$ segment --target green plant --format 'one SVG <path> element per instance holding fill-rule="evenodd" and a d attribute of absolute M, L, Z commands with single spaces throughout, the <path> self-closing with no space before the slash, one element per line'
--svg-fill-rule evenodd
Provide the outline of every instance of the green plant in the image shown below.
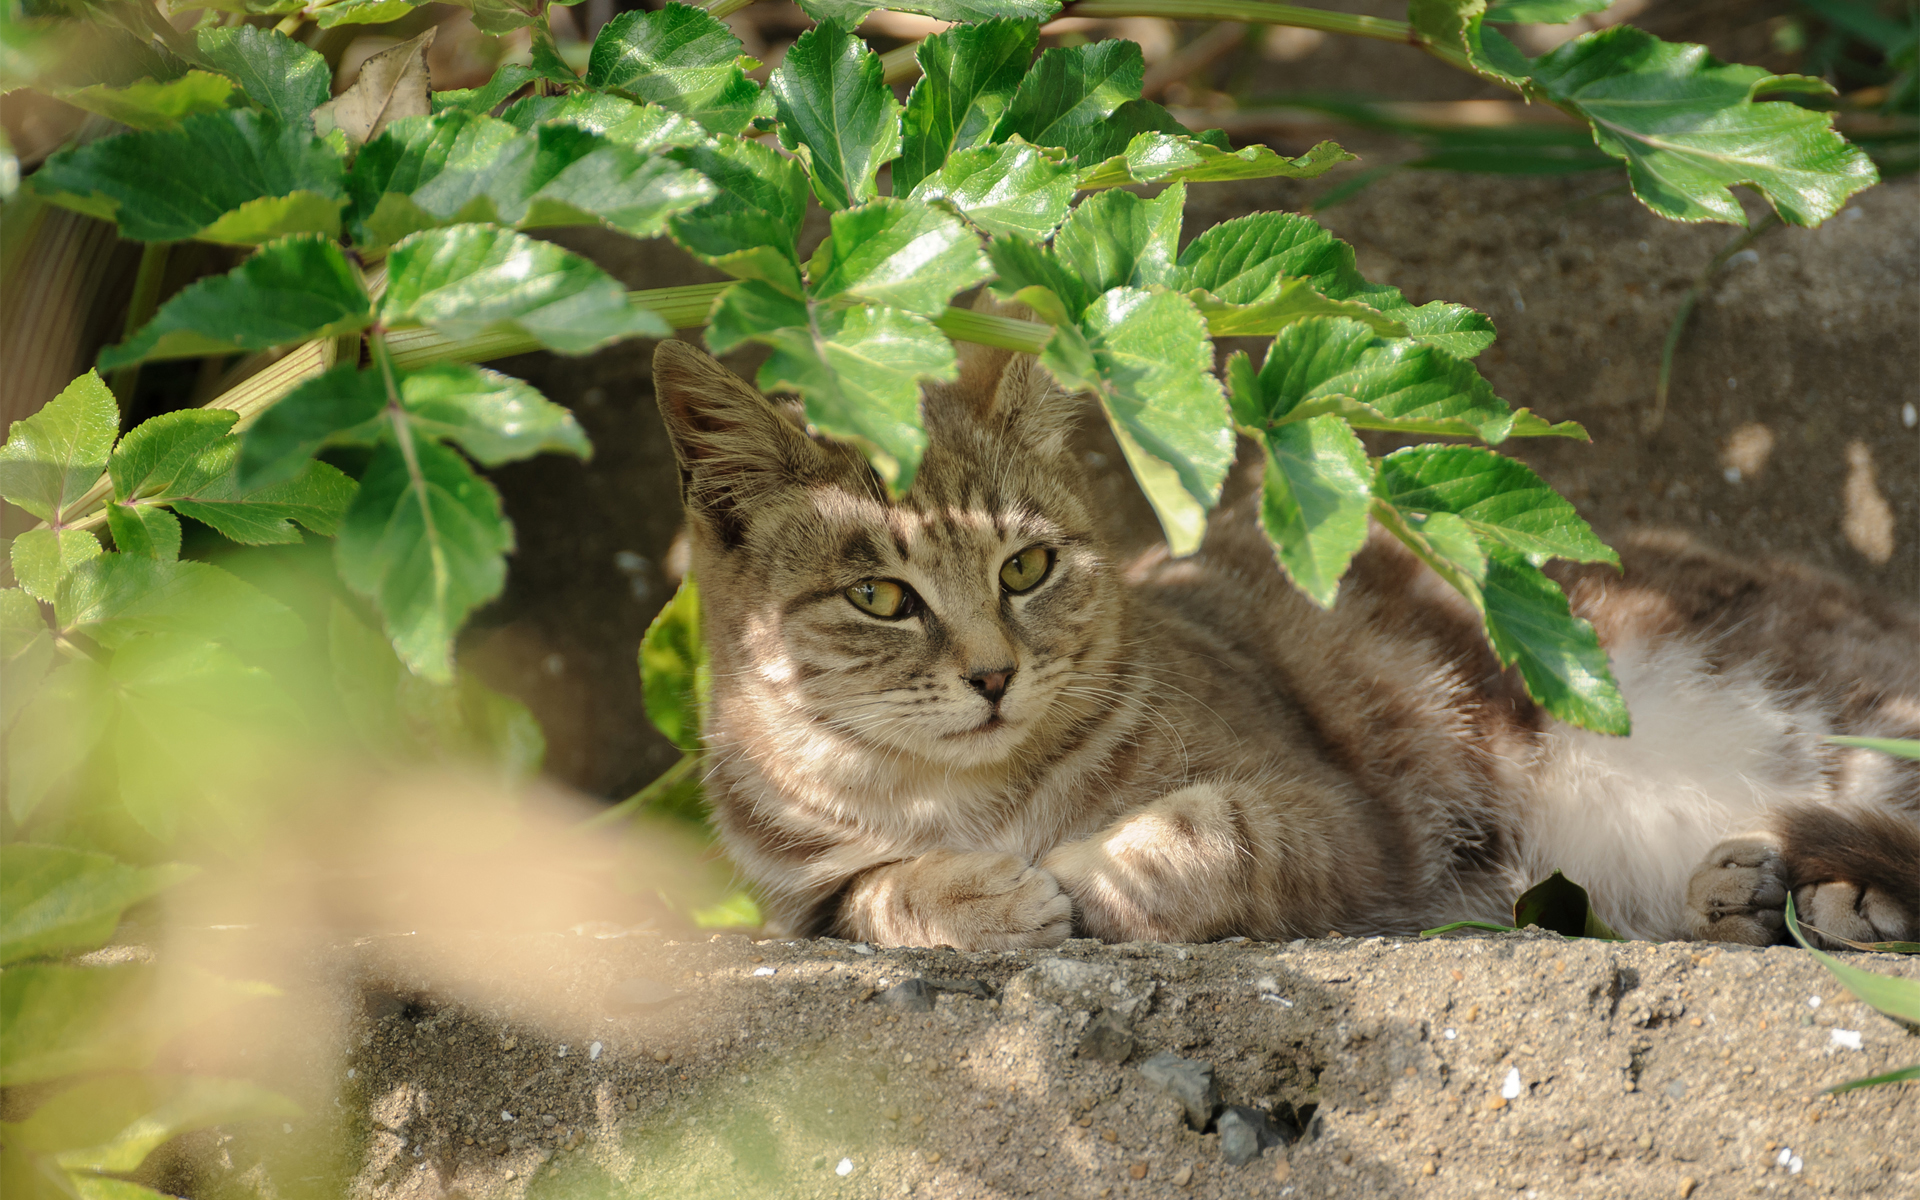
<path fill-rule="evenodd" d="M 1514 900 L 1512 925 L 1464 919 L 1420 932 L 1422 937 L 1430 937 L 1465 929 L 1494 932 L 1509 932 L 1534 926 L 1566 936 L 1615 941 L 1625 941 L 1593 911 L 1587 891 L 1556 869 L 1546 878 L 1526 890 Z"/>

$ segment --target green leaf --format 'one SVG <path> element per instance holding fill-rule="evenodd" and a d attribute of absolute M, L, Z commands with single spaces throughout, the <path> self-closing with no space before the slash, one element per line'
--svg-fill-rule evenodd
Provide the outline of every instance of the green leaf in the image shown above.
<path fill-rule="evenodd" d="M 536 77 L 535 73 L 523 64 L 509 62 L 501 64 L 487 84 L 478 88 L 448 90 L 431 93 L 430 104 L 434 113 L 456 109 L 475 115 L 487 115 Z"/>
<path fill-rule="evenodd" d="M 113 715 L 104 670 L 91 658 L 65 661 L 48 673 L 33 697 L 33 702 L 18 713 L 8 739 L 8 810 L 15 822 L 24 823 L 56 785 L 89 762 Z M 9 695 L 18 684 L 11 675 L 6 691 Z"/>
<path fill-rule="evenodd" d="M 90 371 L 74 380 L 36 414 L 12 422 L 4 448 L 0 446 L 0 495 L 43 521 L 56 522 L 94 485 L 104 470 L 118 432 L 119 414 L 116 402 L 97 371 Z"/>
<path fill-rule="evenodd" d="M 500 35 L 531 26 L 544 25 L 544 5 L 537 0 L 472 0 L 473 24 L 484 33 Z"/>
<path fill-rule="evenodd" d="M 474 473 L 457 453 L 428 440 L 416 439 L 411 450 L 417 472 L 399 446 L 384 440 L 366 471 L 336 540 L 336 560 L 343 582 L 375 601 L 397 653 L 411 669 L 437 682 L 452 678 L 453 637 L 472 609 L 498 595 L 505 580 L 504 554 L 513 547 L 513 529 L 501 512 L 497 491 Z"/>
<path fill-rule="evenodd" d="M 108 503 L 107 522 L 117 550 L 124 553 L 167 561 L 177 560 L 181 548 L 182 530 L 178 519 L 167 509 L 149 504 L 116 502 Z"/>
<path fill-rule="evenodd" d="M 1264 429 L 1333 412 L 1355 427 L 1424 434 L 1477 437 L 1494 444 L 1516 432 L 1585 437 L 1584 430 L 1571 421 L 1554 426 L 1511 411 L 1470 364 L 1427 345 L 1400 338 L 1384 339 L 1357 321 L 1311 315 L 1287 325 L 1273 343 L 1258 375 L 1245 375 L 1246 388 L 1234 390 L 1235 410 L 1243 423 Z"/>
<path fill-rule="evenodd" d="M 1484 77 L 1529 94 L 1529 62 L 1513 43 L 1497 31 L 1484 26 L 1481 17 L 1487 6 L 1486 0 L 1409 0 L 1408 18 L 1416 32 L 1436 44 L 1454 48 L 1465 54 L 1471 69 Z"/>
<path fill-rule="evenodd" d="M 760 926 L 764 919 L 757 903 L 748 891 L 742 889 L 733 891 L 720 903 L 696 909 L 689 914 L 698 928 L 717 928 L 722 929 Z"/>
<path fill-rule="evenodd" d="M 983 23 L 993 19 L 1021 19 L 1040 22 L 1049 20 L 1060 11 L 1061 5 L 1055 0 L 897 0 L 800 0 L 800 7 L 817 21 L 836 20 L 850 28 L 858 26 L 868 12 L 878 9 L 915 13 L 958 24 Z"/>
<path fill-rule="evenodd" d="M 261 350 L 279 345 L 355 332 L 372 323 L 371 303 L 357 273 L 337 244 L 321 236 L 297 235 L 266 245 L 227 275 L 205 278 L 187 287 L 163 305 L 152 320 L 125 343 L 101 352 L 101 365 L 108 369 L 148 360 Z"/>
<path fill-rule="evenodd" d="M 699 750 L 702 721 L 711 688 L 711 671 L 701 629 L 701 611 L 698 590 L 691 574 L 684 578 L 672 598 L 652 620 L 640 646 L 639 663 L 647 715 L 657 729 L 683 751 L 692 752 Z"/>
<path fill-rule="evenodd" d="M 849 29 L 830 21 L 800 35 L 769 83 L 777 104 L 781 143 L 798 154 L 809 170 L 814 193 L 828 209 L 844 209 L 875 197 L 879 167 L 897 156 L 901 148 L 901 107 L 884 81 L 880 59 Z"/>
<path fill-rule="evenodd" d="M 1615 941 L 1625 941 L 1593 911 L 1587 891 L 1555 869 L 1548 878 L 1530 887 L 1517 898 L 1513 907 L 1513 926 L 1519 930 L 1531 925 L 1566 936 Z"/>
<path fill-rule="evenodd" d="M 1504 550 L 1491 550 L 1487 557 L 1485 582 L 1483 586 L 1485 624 L 1489 640 L 1503 666 L 1518 666 L 1530 695 L 1560 720 L 1599 732 L 1625 736 L 1631 732 L 1630 716 L 1608 667 L 1607 658 L 1589 622 L 1572 616 L 1565 595 L 1555 583 L 1525 559 Z"/>
<path fill-rule="evenodd" d="M 1920 1063 L 1910 1067 L 1850 1081 L 1824 1089 L 1828 1094 L 1839 1094 L 1856 1089 L 1898 1083 L 1913 1080 L 1920 1080 Z"/>
<path fill-rule="evenodd" d="M 427 0 L 335 0 L 313 12 L 318 28 L 328 29 L 341 25 L 364 24 L 384 24 L 400 20 Z"/>
<path fill-rule="evenodd" d="M 904 112 L 902 154 L 894 163 L 892 176 L 895 193 L 917 193 L 922 182 L 941 170 L 957 153 L 980 147 L 988 140 L 1028 68 L 1038 39 L 1037 25 L 1030 21 L 991 20 L 979 24 L 958 26 L 924 38 L 915 54 L 923 74 L 908 96 Z"/>
<path fill-rule="evenodd" d="M 292 521 L 322 536 L 334 534 L 356 490 L 352 479 L 326 462 L 309 462 L 292 479 L 248 487 L 240 486 L 237 469 L 242 447 L 238 439 L 228 438 L 208 450 L 197 463 L 197 477 L 192 485 L 162 499 L 180 513 L 210 526 L 229 539 L 244 545 L 289 544 L 302 540 Z"/>
<path fill-rule="evenodd" d="M 760 87 L 746 77 L 743 67 L 754 64 L 742 56 L 742 44 L 726 25 L 705 10 L 674 2 L 655 12 L 621 12 L 601 28 L 591 49 L 585 81 L 589 87 L 618 91 L 688 116 L 716 134 L 740 134 L 752 122 L 760 102 Z"/>
<path fill-rule="evenodd" d="M 237 483 L 251 488 L 292 478 L 324 445 L 373 444 L 382 428 L 388 398 L 381 375 L 375 370 L 361 370 L 351 363 L 342 363 L 302 382 L 264 411 L 245 433 L 237 466 Z"/>
<path fill-rule="evenodd" d="M 1076 169 L 1017 138 L 1006 143 L 962 150 L 949 157 L 944 166 L 921 179 L 912 189 L 913 200 L 947 202 L 989 234 L 1019 234 L 1038 239 L 1047 238 L 1065 217 L 1074 195 Z"/>
<path fill-rule="evenodd" d="M 1879 974 L 1846 964 L 1810 945 L 1801 932 L 1793 899 L 1789 893 L 1785 908 L 1785 924 L 1794 939 L 1854 995 L 1883 1014 L 1911 1025 L 1920 1025 L 1920 982 Z"/>
<path fill-rule="evenodd" d="M 305 635 L 300 620 L 285 606 L 222 569 L 194 561 L 167 562 L 124 554 L 110 554 L 82 563 L 63 580 L 54 605 L 62 633 L 81 632 L 112 650 L 143 633 L 173 633 L 231 644 L 271 646 L 295 645 Z"/>
<path fill-rule="evenodd" d="M 1061 263 L 1054 250 L 1020 236 L 1002 234 L 994 237 L 987 247 L 988 256 L 997 277 L 993 290 L 1004 297 L 1028 303 L 1045 319 L 1057 325 L 1076 322 L 1094 296 L 1085 283 Z"/>
<path fill-rule="evenodd" d="M 14 539 L 10 549 L 11 565 L 17 580 L 28 595 L 52 603 L 61 581 L 77 566 L 99 556 L 103 550 L 96 536 L 86 529 L 47 528 L 24 531 Z"/>
<path fill-rule="evenodd" d="M 1275 177 L 1314 178 L 1342 162 L 1354 161 L 1357 157 L 1331 142 L 1320 142 L 1304 154 L 1291 159 L 1280 156 L 1264 145 L 1254 144 L 1237 151 L 1224 150 L 1181 133 L 1147 132 L 1133 137 L 1126 145 L 1124 152 L 1080 171 L 1079 186 L 1086 189 L 1113 187 L 1131 183 L 1232 181 Z"/>
<path fill-rule="evenodd" d="M 1184 186 L 1176 184 L 1151 201 L 1121 190 L 1101 193 L 1084 200 L 1069 216 L 1054 239 L 1052 250 L 1060 264 L 1082 282 L 1088 292 L 1097 295 L 1116 287 L 1141 288 L 1170 285 L 1173 279 L 1185 197 Z"/>
<path fill-rule="evenodd" d="M 1849 747 L 1871 749 L 1895 756 L 1910 759 L 1920 759 L 1920 740 L 1886 738 L 1834 736 L 1824 739 L 1831 743 Z"/>
<path fill-rule="evenodd" d="M 174 968 L 179 977 L 172 988 L 163 988 L 160 968 L 142 963 L 87 967 L 51 964 L 24 964 L 0 972 L 0 1087 L 40 1082 L 82 1072 L 140 1069 L 151 1064 L 164 1044 L 175 1035 L 215 1017 L 243 1000 L 274 993 L 270 987 L 222 980 L 192 968 Z"/>
<path fill-rule="evenodd" d="M 1496 0 L 1486 8 L 1482 19 L 1488 22 L 1522 24 L 1565 24 L 1583 15 L 1605 11 L 1615 0 Z"/>
<path fill-rule="evenodd" d="M 882 307 L 837 308 L 787 296 L 763 280 L 746 280 L 728 289 L 716 304 L 706 338 L 717 354 L 750 340 L 774 349 L 756 377 L 763 391 L 789 390 L 802 396 L 809 422 L 828 434 L 860 444 L 890 486 L 902 491 L 911 484 L 927 441 L 919 419 L 920 380 L 954 380 L 958 366 L 949 340 L 923 316 Z"/>
<path fill-rule="evenodd" d="M 1024 77 L 990 139 L 998 143 L 1017 135 L 1036 146 L 1070 148 L 1106 139 L 1102 131 L 1117 108 L 1139 99 L 1144 75 L 1143 54 L 1138 44 L 1120 38 L 1046 50 Z M 1105 153 L 1081 161 L 1088 166 L 1109 156 Z"/>
<path fill-rule="evenodd" d="M 627 336 L 669 337 L 672 331 L 658 316 L 629 302 L 625 288 L 592 263 L 550 243 L 538 242 L 519 233 L 486 226 L 465 225 L 413 234 L 395 247 L 389 257 L 388 287 L 380 306 L 380 321 L 390 329 L 423 324 L 453 339 L 502 330 L 521 333 L 560 353 L 583 354 Z"/>
<path fill-rule="evenodd" d="M 547 180 L 528 202 L 525 213 L 516 220 L 522 228 L 587 223 L 596 220 L 635 238 L 651 238 L 665 233 L 669 217 L 694 209 L 715 196 L 717 189 L 706 178 L 661 156 L 644 153 L 595 137 L 590 149 Z M 564 130 L 546 126 L 537 133 L 538 144 L 542 153 L 568 136 Z"/>
<path fill-rule="evenodd" d="M 955 294 L 984 280 L 991 273 L 977 236 L 949 213 L 917 201 L 883 198 L 832 215 L 829 233 L 809 263 L 810 298 L 843 306 L 853 304 L 889 306 L 928 317 L 939 316 Z"/>
<path fill-rule="evenodd" d="M 109 856 L 60 846 L 19 843 L 0 847 L 0 966 L 27 958 L 95 949 L 112 935 L 124 910 L 198 873 L 198 868 L 180 863 L 140 868 L 118 862 Z"/>
<path fill-rule="evenodd" d="M 249 1082 L 198 1076 L 121 1075 L 84 1081 L 61 1092 L 38 1106 L 25 1120 L 8 1126 L 9 1144 L 27 1152 L 48 1155 L 64 1170 L 132 1172 L 161 1144 L 183 1133 L 253 1119 L 292 1119 L 304 1115 L 294 1102 Z"/>
<path fill-rule="evenodd" d="M 1202 316 L 1183 295 L 1119 287 L 1105 293 L 1087 308 L 1082 324 L 1098 376 L 1095 387 L 1129 462 L 1160 519 L 1172 552 L 1178 557 L 1196 550 L 1204 530 L 1205 512 L 1213 506 L 1234 454 L 1234 435 L 1220 385 L 1212 372 L 1212 349 Z M 1059 356 L 1048 353 L 1042 359 L 1051 369 Z"/>
<path fill-rule="evenodd" d="M 437 363 L 410 372 L 400 380 L 402 402 L 412 426 L 419 433 L 458 444 L 466 453 L 487 467 L 522 460 L 546 451 L 567 452 L 583 459 L 591 456 L 591 444 L 571 413 L 520 380 L 469 364 Z"/>
<path fill-rule="evenodd" d="M 423 34 L 372 55 L 364 63 L 352 86 L 312 112 L 316 131 L 323 136 L 336 129 L 344 134 L 350 147 L 358 147 L 382 131 L 393 121 L 412 116 L 427 116 L 432 113 L 426 55 L 438 27 L 429 27 Z"/>
<path fill-rule="evenodd" d="M 196 69 L 171 80 L 140 79 L 123 88 L 102 84 L 60 89 L 55 94 L 66 103 L 140 130 L 164 129 L 195 113 L 225 111 L 234 85 L 224 76 Z"/>
<path fill-rule="evenodd" d="M 548 122 L 564 122 L 592 131 L 627 149 L 648 152 L 671 146 L 684 147 L 703 144 L 709 140 L 708 132 L 691 119 L 654 104 L 638 104 L 616 96 L 594 93 L 577 93 L 564 96 L 530 96 L 515 102 L 502 113 L 500 119 L 528 132 Z"/>
<path fill-rule="evenodd" d="M 798 297 L 803 293 L 795 240 L 806 211 L 807 177 L 803 166 L 756 142 L 727 139 L 710 146 L 697 146 L 671 152 L 675 159 L 699 172 L 719 189 L 715 199 L 668 222 L 675 240 L 700 259 L 738 278 L 764 280 L 790 296 Z"/>
<path fill-rule="evenodd" d="M 311 111 L 331 98 L 332 72 L 323 56 L 274 29 L 238 24 L 227 26 L 202 26 L 195 35 L 201 55 L 215 68 L 234 78 L 253 102 L 274 115 L 288 128 L 307 130 Z"/>
<path fill-rule="evenodd" d="M 178 480 L 193 472 L 194 465 L 206 449 L 224 438 L 238 420 L 238 414 L 229 410 L 207 409 L 184 409 L 151 418 L 129 432 L 116 449 L 108 466 L 115 498 L 122 501 L 172 492 Z"/>
<path fill-rule="evenodd" d="M 1595 142 L 1604 152 L 1626 162 L 1634 194 L 1657 214 L 1676 221 L 1718 221 L 1745 226 L 1745 213 L 1728 189 L 1748 183 L 1763 193 L 1785 222 L 1816 226 L 1841 208 L 1848 197 L 1879 181 L 1871 158 L 1832 129 L 1833 115 L 1787 102 L 1758 102 L 1763 95 L 1827 88 L 1804 77 L 1772 75 L 1757 67 L 1719 63 L 1702 46 L 1669 44 L 1630 26 L 1615 26 L 1565 44 L 1532 63 L 1532 80 L 1554 101 L 1593 123 Z"/>
<path fill-rule="evenodd" d="M 1536 567 L 1555 557 L 1573 561 L 1618 564 L 1617 554 L 1600 541 L 1570 505 L 1525 465 L 1488 450 L 1466 446 L 1420 446 L 1395 452 L 1380 461 L 1376 493 L 1399 510 L 1410 513 L 1452 513 L 1465 520 L 1489 552 L 1501 547 Z"/>
<path fill-rule="evenodd" d="M 49 628 L 34 598 L 21 588 L 0 589 L 0 675 L 4 676 L 5 684 L 0 690 L 0 730 L 6 729 L 35 696 L 53 661 L 56 652 Z"/>
<path fill-rule="evenodd" d="M 1405 335 L 1406 326 L 1359 302 L 1330 300 L 1313 289 L 1310 279 L 1277 277 L 1258 300 L 1243 304 L 1229 303 L 1199 287 L 1185 293 L 1206 317 L 1210 334 L 1215 337 L 1275 335 L 1298 321 L 1313 317 L 1344 317 L 1361 323 L 1375 333 L 1390 336 Z"/>
<path fill-rule="evenodd" d="M 1348 565 L 1367 540 L 1372 472 L 1365 447 L 1339 417 L 1328 415 L 1277 427 L 1262 435 L 1266 464 L 1260 519 L 1280 562 L 1297 587 L 1323 608 L 1331 608 Z"/>

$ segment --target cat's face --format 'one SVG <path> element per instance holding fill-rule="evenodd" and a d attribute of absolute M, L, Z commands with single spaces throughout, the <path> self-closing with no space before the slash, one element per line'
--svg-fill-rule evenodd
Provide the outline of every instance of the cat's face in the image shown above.
<path fill-rule="evenodd" d="M 887 758 L 968 767 L 1001 761 L 1101 701 L 1099 677 L 1114 656 L 1116 587 L 1102 556 L 1065 442 L 1071 410 L 1039 370 L 1020 364 L 983 397 L 979 380 L 928 394 L 930 446 L 911 491 L 894 501 L 856 454 L 811 441 L 755 393 L 698 352 L 668 342 L 655 363 L 663 406 L 681 459 L 718 689 L 737 688 L 729 700 L 761 706 L 762 725 L 792 724 L 791 753 L 848 740 Z M 832 730 L 840 738 L 808 739 L 808 730 Z"/>

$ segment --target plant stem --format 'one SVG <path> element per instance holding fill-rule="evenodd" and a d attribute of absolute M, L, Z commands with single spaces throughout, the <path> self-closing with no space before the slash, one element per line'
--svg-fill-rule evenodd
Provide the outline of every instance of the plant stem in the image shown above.
<path fill-rule="evenodd" d="M 1696 277 L 1692 285 L 1684 295 L 1669 329 L 1663 346 L 1656 386 L 1655 405 L 1646 422 L 1644 432 L 1655 433 L 1662 427 L 1667 407 L 1672 364 L 1677 348 L 1691 315 L 1714 275 L 1733 257 L 1779 223 L 1778 213 L 1770 212 L 1726 245 Z"/>
<path fill-rule="evenodd" d="M 1465 52 L 1435 45 L 1406 22 L 1254 0 L 1081 0 L 1066 5 L 1060 15 L 1089 18 L 1108 17 L 1155 17 L 1176 20 L 1256 23 L 1289 26 L 1405 44 L 1420 48 L 1468 70 Z"/>
<path fill-rule="evenodd" d="M 148 323 L 157 307 L 172 242 L 149 242 L 144 245 L 129 301 L 122 340 L 130 338 Z M 130 400 L 140 372 L 140 364 L 134 363 L 114 371 L 108 381 L 109 387 L 123 406 Z"/>
<path fill-rule="evenodd" d="M 706 7 L 707 11 L 716 18 L 723 20 L 728 16 L 752 4 L 755 0 L 713 0 Z"/>
<path fill-rule="evenodd" d="M 377 327 L 367 335 L 372 362 L 381 373 L 388 399 L 388 416 L 420 510 L 424 542 L 427 546 L 432 567 L 433 601 L 436 610 L 444 610 L 451 576 L 443 540 L 438 533 L 431 495 L 411 432 L 411 422 L 403 406 L 395 365 L 386 345 L 384 333 Z"/>

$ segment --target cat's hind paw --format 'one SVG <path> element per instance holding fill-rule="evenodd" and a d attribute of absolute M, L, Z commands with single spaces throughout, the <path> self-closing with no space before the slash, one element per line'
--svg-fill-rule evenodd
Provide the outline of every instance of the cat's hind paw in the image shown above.
<path fill-rule="evenodd" d="M 1797 915 L 1804 934 L 1817 945 L 1837 946 L 1847 942 L 1866 943 L 1915 940 L 1917 932 L 1911 899 L 1905 903 L 1882 889 L 1845 880 L 1831 880 L 1795 888 L 1794 895 Z"/>
<path fill-rule="evenodd" d="M 1764 946 L 1776 941 L 1784 925 L 1784 905 L 1788 890 L 1787 866 L 1778 842 L 1768 835 L 1758 834 L 1726 839 L 1716 846 L 1693 872 L 1687 888 L 1688 914 L 1695 940 L 1721 941 Z"/>

